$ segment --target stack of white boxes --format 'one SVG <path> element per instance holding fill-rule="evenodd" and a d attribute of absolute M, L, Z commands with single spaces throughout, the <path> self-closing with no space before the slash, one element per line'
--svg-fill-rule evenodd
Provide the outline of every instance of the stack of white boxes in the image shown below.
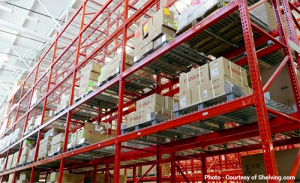
<path fill-rule="evenodd" d="M 114 76 L 120 72 L 120 64 L 122 60 L 122 54 L 118 54 L 108 62 L 106 63 L 104 67 L 102 67 L 100 76 L 98 78 L 98 85 L 99 85 L 105 81 L 109 78 L 113 77 Z M 125 59 L 126 61 L 125 70 L 132 66 L 133 62 L 133 57 L 127 54 L 126 53 Z"/>
<path fill-rule="evenodd" d="M 172 117 L 173 104 L 177 101 L 171 97 L 165 97 L 161 95 L 157 94 L 154 94 L 147 97 L 136 102 L 136 112 L 131 113 L 127 115 L 127 127 L 133 126 L 137 124 L 151 120 L 151 114 L 153 113 L 158 114 L 162 114 L 168 119 Z"/>
<path fill-rule="evenodd" d="M 83 95 L 95 90 L 97 88 L 97 84 L 98 78 L 101 72 L 101 68 L 103 68 L 97 63 L 93 62 L 89 62 L 85 67 L 81 69 L 80 82 L 80 86 L 78 94 L 79 97 L 82 97 Z"/>
<path fill-rule="evenodd" d="M 46 137 L 40 141 L 39 149 L 38 154 L 38 160 L 39 158 L 43 158 L 47 157 L 49 150 L 50 152 L 51 146 L 52 137 L 48 137 L 50 136 Z"/>
<path fill-rule="evenodd" d="M 41 98 L 41 94 L 39 90 L 35 90 L 32 96 L 32 99 L 30 105 L 31 107 L 37 103 L 40 99 Z"/>
<path fill-rule="evenodd" d="M 11 168 L 15 168 L 16 167 L 19 155 L 19 151 L 18 151 L 13 154 L 13 158 L 11 166 Z"/>
<path fill-rule="evenodd" d="M 217 59 L 196 69 L 194 69 L 188 73 L 185 73 L 180 76 L 180 91 L 179 95 L 180 99 L 180 108 L 184 108 L 190 105 L 202 102 L 204 102 L 222 95 L 224 95 L 230 91 L 234 86 L 237 93 L 242 95 L 251 93 L 252 89 L 248 87 L 248 82 L 247 71 L 243 68 L 224 58 L 221 57 Z"/>
<path fill-rule="evenodd" d="M 55 153 L 59 152 L 62 148 L 64 143 L 65 133 L 61 133 L 56 135 L 52 138 L 51 147 L 51 149 L 48 154 L 50 156 L 54 154 Z"/>
<path fill-rule="evenodd" d="M 28 158 L 30 150 L 34 148 L 35 146 L 35 141 L 31 140 L 24 140 L 22 146 L 22 150 L 19 162 L 19 166 L 20 165 L 27 163 Z"/>
<path fill-rule="evenodd" d="M 36 118 L 37 117 L 33 116 L 27 121 L 27 126 L 25 131 L 25 135 L 26 134 L 30 132 L 34 129 L 34 125 L 36 120 Z"/>
<path fill-rule="evenodd" d="M 56 112 L 55 110 L 55 114 L 57 114 L 62 111 L 66 109 L 68 107 L 70 99 L 70 96 L 68 95 L 63 94 L 61 97 L 61 99 L 60 103 L 57 107 Z"/>

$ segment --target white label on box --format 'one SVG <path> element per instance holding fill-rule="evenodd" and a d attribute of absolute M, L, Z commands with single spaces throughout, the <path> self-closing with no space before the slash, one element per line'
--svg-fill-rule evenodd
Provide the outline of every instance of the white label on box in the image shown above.
<path fill-rule="evenodd" d="M 211 70 L 211 77 L 214 77 L 219 75 L 219 73 L 218 68 L 215 68 Z"/>
<path fill-rule="evenodd" d="M 147 116 L 147 121 L 151 120 L 151 113 L 148 113 Z"/>
<path fill-rule="evenodd" d="M 182 107 L 186 106 L 186 96 L 183 96 L 180 100 L 180 106 Z"/>
<path fill-rule="evenodd" d="M 208 93 L 207 90 L 204 90 L 203 93 L 204 98 L 207 98 L 208 97 Z"/>

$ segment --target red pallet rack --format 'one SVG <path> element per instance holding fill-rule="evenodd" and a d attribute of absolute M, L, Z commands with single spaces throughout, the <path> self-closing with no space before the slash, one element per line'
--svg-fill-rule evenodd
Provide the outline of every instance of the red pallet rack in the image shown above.
<path fill-rule="evenodd" d="M 180 182 L 201 181 L 205 182 L 204 175 L 241 175 L 240 152 L 262 150 L 264 157 L 266 171 L 268 175 L 278 175 L 274 151 L 284 147 L 293 148 L 299 147 L 291 145 L 299 144 L 299 137 L 295 138 L 273 140 L 272 134 L 276 134 L 300 129 L 300 122 L 299 109 L 300 105 L 299 94 L 299 84 L 297 79 L 293 62 L 300 64 L 300 60 L 298 51 L 292 52 L 290 46 L 291 42 L 299 48 L 299 44 L 295 28 L 300 29 L 297 19 L 291 14 L 291 9 L 299 13 L 297 2 L 291 3 L 287 0 L 271 0 L 276 18 L 278 29 L 269 33 L 250 22 L 249 9 L 246 0 L 234 0 L 173 40 L 125 71 L 126 42 L 134 35 L 127 30 L 143 16 L 149 17 L 149 9 L 155 6 L 159 8 L 159 0 L 150 0 L 146 2 L 139 8 L 134 7 L 136 0 L 129 4 L 129 0 L 117 2 L 110 0 L 101 5 L 92 0 L 85 0 L 70 21 L 40 59 L 37 65 L 30 73 L 14 96 L 10 101 L 12 106 L 17 103 L 17 107 L 12 107 L 7 119 L 9 119 L 12 113 L 16 111 L 16 122 L 3 133 L 2 137 L 13 131 L 18 127 L 24 127 L 24 134 L 29 118 L 34 114 L 39 112 L 42 116 L 42 124 L 17 142 L 0 152 L 0 157 L 8 157 L 13 152 L 17 150 L 22 151 L 22 141 L 30 137 L 37 137 L 37 143 L 33 163 L 1 172 L 1 183 L 4 181 L 4 176 L 13 173 L 15 183 L 18 171 L 31 170 L 31 183 L 33 182 L 34 173 L 38 168 L 47 176 L 50 171 L 60 171 L 59 183 L 62 182 L 63 171 L 84 167 L 93 166 L 93 170 L 89 174 L 99 171 L 107 172 L 104 180 L 108 181 L 108 171 L 113 168 L 108 164 L 113 163 L 114 181 L 119 183 L 120 168 L 133 168 L 135 173 L 137 166 L 146 165 L 151 165 L 150 169 L 138 179 L 135 175 L 128 181 L 139 182 L 145 180 Z M 241 65 L 248 65 L 253 90 L 253 94 L 248 95 L 173 119 L 149 127 L 121 135 L 121 125 L 124 115 L 136 109 L 132 108 L 123 112 L 124 108 L 130 106 L 134 101 L 123 100 L 128 94 L 124 89 L 128 83 L 126 79 L 138 70 L 146 67 L 155 60 L 189 40 L 238 10 L 245 45 L 228 52 L 224 56 L 230 59 L 240 55 L 246 51 L 246 55 L 235 62 Z M 94 116 L 94 120 L 100 121 L 102 116 L 111 116 L 105 121 L 117 120 L 116 129 L 116 137 L 81 148 L 67 151 L 68 134 L 82 123 L 78 121 L 72 121 L 72 116 L 78 112 L 78 108 L 113 86 L 118 88 L 118 107 L 98 116 Z M 148 136 L 224 114 L 246 109 L 254 106 L 257 119 L 257 123 L 247 124 L 232 128 L 149 147 L 139 148 L 124 146 L 123 142 L 129 142 L 142 137 Z M 74 104 L 74 92 L 78 78 L 78 71 L 91 60 L 104 61 L 104 57 L 98 58 L 100 52 L 104 52 L 107 56 L 116 51 L 121 46 L 122 58 L 120 74 Z M 264 93 L 285 66 L 287 66 L 293 91 L 297 112 L 289 115 L 267 107 L 264 97 Z M 65 138 L 62 153 L 52 157 L 38 161 L 39 143 L 46 128 L 59 120 L 65 125 Z M 276 71 L 264 87 L 261 83 L 258 58 L 283 50 L 284 58 Z M 259 137 L 259 144 L 249 146 L 232 148 L 204 153 L 197 153 L 190 156 L 176 156 L 176 152 L 251 138 Z M 48 121 L 44 122 L 45 112 L 51 103 L 59 99 L 60 95 L 67 90 L 71 94 L 69 107 Z M 75 161 L 69 158 L 85 153 L 114 146 L 114 155 L 108 155 L 87 161 Z M 172 89 L 178 82 L 178 77 L 161 85 L 159 78 L 157 88 L 144 95 L 128 93 L 142 98 L 153 93 L 160 93 L 166 89 L 170 89 L 165 95 L 173 96 L 179 89 Z M 78 30 L 79 34 L 70 39 L 65 36 L 66 30 L 72 26 L 76 18 L 81 20 Z M 107 12 L 114 13 L 122 4 L 124 10 L 112 23 L 109 16 L 102 19 L 98 18 Z M 35 104 L 30 103 L 35 89 L 43 89 L 45 95 Z M 171 177 L 162 175 L 161 163 L 171 162 Z M 154 156 L 154 160 L 143 163 L 129 163 L 123 166 L 121 162 L 140 159 Z M 299 151 L 290 175 L 296 175 L 300 162 L 300 151 Z M 157 176 L 145 179 L 146 175 L 153 166 L 157 166 Z M 289 33 L 289 38 L 285 33 L 281 13 L 286 17 Z M 272 45 L 256 51 L 256 46 L 259 46 L 270 40 L 274 41 Z M 100 9 L 96 12 L 86 12 L 90 2 Z M 41 64 L 50 65 L 49 69 L 42 73 L 40 69 Z M 25 91 L 25 85 L 30 82 L 34 82 L 31 90 Z M 62 48 L 58 45 L 63 41 L 67 41 L 69 46 Z M 98 28 L 105 23 L 107 24 L 106 32 Z M 116 46 L 108 53 L 107 51 L 112 42 Z M 258 32 L 261 36 L 257 38 L 253 38 L 253 32 Z M 183 171 L 190 171 L 195 172 L 193 176 L 188 175 Z M 116 29 L 110 34 L 112 25 L 116 25 Z M 136 11 L 133 15 L 129 15 L 129 9 Z M 171 5 L 176 1 L 168 1 L 167 6 Z M 116 4 L 116 8 L 110 9 L 112 3 Z M 50 170 L 42 168 L 50 164 Z M 166 154 L 170 154 L 169 158 L 162 158 Z M 93 15 L 92 19 L 86 20 L 89 15 Z M 219 173 L 213 173 L 209 170 L 214 169 Z M 62 65 L 67 65 L 66 69 L 61 69 Z M 122 153 L 121 149 L 131 149 Z M 233 161 L 229 161 L 228 157 L 234 157 Z M 269 119 L 270 114 L 277 117 Z M 197 168 L 202 173 L 195 173 Z M 268 182 L 279 182 L 277 179 Z M 102 35 L 106 35 L 104 39 L 100 39 Z M 98 169 L 98 165 L 106 166 Z M 279 36 L 279 41 L 274 37 Z M 18 163 L 21 155 L 19 152 Z M 112 116 L 116 111 L 117 115 Z M 229 164 L 235 168 L 230 168 Z M 119 24 L 120 20 L 124 22 Z"/>

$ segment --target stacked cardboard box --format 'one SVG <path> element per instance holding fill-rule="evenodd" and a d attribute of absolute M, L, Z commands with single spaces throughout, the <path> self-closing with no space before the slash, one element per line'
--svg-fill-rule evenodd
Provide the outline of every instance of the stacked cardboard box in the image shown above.
<path fill-rule="evenodd" d="M 28 183 L 30 180 L 31 172 L 27 171 L 23 171 L 25 172 L 21 172 L 19 175 L 19 180 L 18 178 L 17 182 L 24 183 Z M 39 182 L 39 173 L 41 173 L 37 170 L 35 170 L 34 173 L 33 182 Z"/>
<path fill-rule="evenodd" d="M 102 84 L 105 81 L 110 78 L 111 78 L 120 72 L 120 66 L 122 59 L 122 54 L 119 54 L 115 56 L 111 61 L 107 62 L 105 66 L 101 69 L 101 74 L 98 78 L 98 85 Z M 125 59 L 126 61 L 125 70 L 129 68 L 133 63 L 133 57 L 131 56 L 132 55 L 126 54 Z"/>
<path fill-rule="evenodd" d="M 29 150 L 27 161 L 27 163 L 33 162 L 36 149 L 35 146 L 33 149 Z"/>
<path fill-rule="evenodd" d="M 174 100 L 173 99 L 169 97 L 165 97 L 158 94 L 154 94 L 147 97 L 136 102 L 136 112 L 135 112 L 128 114 L 127 119 L 127 127 L 133 126 L 137 124 L 151 120 L 151 115 L 152 113 L 159 114 L 163 114 L 167 119 L 172 117 L 172 112 Z"/>
<path fill-rule="evenodd" d="M 9 174 L 8 181 L 8 183 L 12 183 L 13 181 L 14 174 L 12 173 L 13 174 Z"/>
<path fill-rule="evenodd" d="M 55 127 L 53 128 L 52 128 L 45 133 L 44 136 L 45 138 L 49 137 L 53 137 L 61 133 L 64 133 L 66 131 L 64 129 L 60 129 L 60 128 Z"/>
<path fill-rule="evenodd" d="M 98 78 L 101 72 L 101 68 L 103 68 L 97 63 L 93 62 L 89 62 L 85 67 L 81 69 L 80 82 L 80 87 L 79 89 L 78 96 L 81 97 L 91 91 L 93 91 L 97 88 L 97 84 Z"/>
<path fill-rule="evenodd" d="M 20 165 L 27 163 L 28 158 L 30 150 L 35 147 L 35 141 L 31 140 L 24 140 L 22 146 L 22 150 L 19 162 L 19 166 Z"/>
<path fill-rule="evenodd" d="M 85 144 L 92 144 L 94 143 L 103 141 L 111 137 L 106 133 L 99 133 L 99 132 L 95 130 L 95 124 L 91 123 L 85 123 L 85 127 L 77 131 L 76 140 L 76 145 Z"/>
<path fill-rule="evenodd" d="M 9 170 L 11 167 L 13 159 L 14 154 L 12 154 L 8 156 L 7 165 L 6 166 L 6 170 Z"/>
<path fill-rule="evenodd" d="M 19 151 L 18 151 L 13 154 L 13 158 L 11 166 L 11 168 L 15 168 L 16 167 L 19 155 Z"/>
<path fill-rule="evenodd" d="M 33 127 L 35 129 L 41 125 L 42 123 L 42 115 L 40 115 L 36 117 Z M 44 117 L 43 122 L 44 123 L 50 120 L 52 118 L 45 113 Z"/>
<path fill-rule="evenodd" d="M 57 107 L 56 112 L 55 110 L 55 114 L 57 114 L 68 107 L 70 98 L 70 96 L 68 95 L 63 94 L 61 97 L 61 99 L 60 103 Z"/>
<path fill-rule="evenodd" d="M 30 105 L 31 107 L 39 101 L 41 97 L 41 94 L 39 90 L 35 90 L 33 94 L 32 99 Z"/>
<path fill-rule="evenodd" d="M 250 14 L 251 15 L 257 19 L 259 21 L 253 21 L 259 23 L 259 25 L 261 25 L 265 27 L 270 31 L 276 30 L 277 29 L 277 25 L 274 12 L 271 4 L 267 2 L 266 2 L 262 4 L 253 9 L 249 12 Z"/>
<path fill-rule="evenodd" d="M 37 117 L 33 116 L 29 119 L 31 120 L 28 120 L 27 125 L 25 132 L 25 134 L 28 133 L 34 129 L 34 125 L 36 120 L 36 118 Z"/>
<path fill-rule="evenodd" d="M 46 157 L 47 156 L 49 151 L 50 151 L 51 145 L 52 137 L 48 136 L 49 137 L 46 137 L 40 141 L 39 149 L 38 154 L 38 158 Z"/>
<path fill-rule="evenodd" d="M 51 149 L 49 153 L 48 154 L 48 155 L 52 155 L 57 152 L 59 152 L 62 148 L 64 143 L 65 133 L 61 133 L 57 135 L 56 135 L 52 138 L 51 147 Z"/>
<path fill-rule="evenodd" d="M 154 14 L 152 18 L 151 18 L 146 22 L 141 22 L 140 26 L 136 29 L 135 34 L 135 43 L 134 48 L 135 46 L 134 53 L 135 57 L 134 58 L 134 62 L 138 61 L 142 56 L 153 49 L 157 48 L 159 46 L 165 41 L 169 41 L 173 39 L 174 38 L 173 36 L 177 27 L 176 23 L 175 22 L 174 12 L 166 8 L 161 8 L 159 11 Z"/>
<path fill-rule="evenodd" d="M 221 57 L 211 62 L 193 70 L 186 74 L 182 74 L 180 77 L 180 91 L 179 95 L 180 99 L 180 108 L 184 108 L 188 106 L 196 103 L 203 102 L 231 92 L 233 87 L 236 92 L 241 95 L 251 93 L 252 91 L 248 86 L 248 82 L 247 73 L 245 69 L 241 67 L 222 57 Z"/>
<path fill-rule="evenodd" d="M 63 175 L 62 182 L 65 183 L 71 183 L 78 182 L 84 178 L 84 175 L 82 174 L 71 174 L 64 172 Z M 53 172 L 49 175 L 51 176 L 48 176 L 47 183 L 54 183 L 58 181 L 59 177 L 59 172 Z"/>
<path fill-rule="evenodd" d="M 11 143 L 15 143 L 16 142 L 22 138 L 23 129 L 22 128 L 18 128 L 14 130 L 12 134 L 13 134 L 11 138 Z"/>
<path fill-rule="evenodd" d="M 4 166 L 6 161 L 6 158 L 0 158 L 0 171 L 2 172 L 4 170 Z"/>
<path fill-rule="evenodd" d="M 70 133 L 70 135 L 68 139 L 68 146 L 66 147 L 70 148 L 76 146 L 77 136 L 77 132 L 73 133 Z"/>

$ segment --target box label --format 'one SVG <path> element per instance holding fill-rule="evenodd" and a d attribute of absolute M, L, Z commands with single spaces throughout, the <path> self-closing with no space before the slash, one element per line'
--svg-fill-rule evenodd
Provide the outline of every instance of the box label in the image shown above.
<path fill-rule="evenodd" d="M 170 10 L 166 8 L 164 8 L 164 14 L 169 15 L 170 15 Z"/>
<path fill-rule="evenodd" d="M 218 68 L 215 68 L 211 70 L 211 77 L 214 77 L 219 75 L 219 71 Z"/>

